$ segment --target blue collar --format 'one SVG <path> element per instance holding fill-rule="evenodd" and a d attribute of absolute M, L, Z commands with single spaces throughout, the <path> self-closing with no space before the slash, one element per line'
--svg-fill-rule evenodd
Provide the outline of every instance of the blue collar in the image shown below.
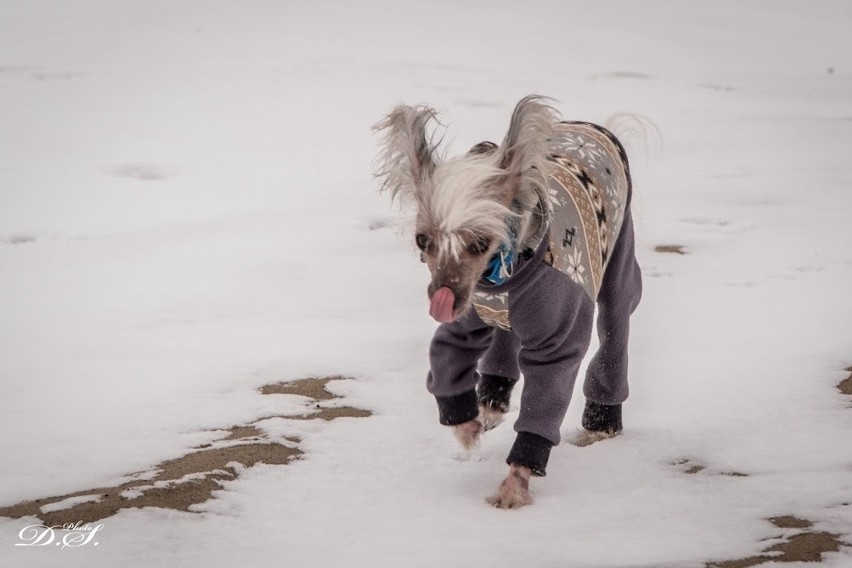
<path fill-rule="evenodd" d="M 510 243 L 502 242 L 498 250 L 490 260 L 482 277 L 486 281 L 496 285 L 504 284 L 512 274 L 513 268 L 517 255 L 515 249 L 516 236 L 513 228 L 509 233 L 510 239 Z"/>

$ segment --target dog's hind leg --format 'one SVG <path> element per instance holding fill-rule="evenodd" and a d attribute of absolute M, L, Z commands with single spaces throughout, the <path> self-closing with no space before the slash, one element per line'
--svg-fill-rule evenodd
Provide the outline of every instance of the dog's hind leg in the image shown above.
<path fill-rule="evenodd" d="M 584 442 L 578 439 L 576 445 L 587 445 L 597 440 L 615 435 L 622 430 L 621 406 L 628 396 L 628 353 L 629 319 L 641 299 L 642 286 L 641 273 L 635 258 L 635 248 L 632 218 L 628 205 L 623 223 L 606 270 L 597 302 L 598 311 L 597 328 L 600 346 L 588 366 L 583 389 L 586 400 L 581 426 L 587 431 L 577 438 L 586 438 Z"/>
<path fill-rule="evenodd" d="M 490 430 L 502 422 L 505 414 L 508 410 L 512 391 L 519 378 L 518 354 L 520 350 L 520 342 L 515 334 L 508 330 L 498 329 L 494 334 L 491 345 L 479 363 L 479 370 L 480 376 L 477 386 L 478 403 L 480 412 L 480 419 L 485 430 Z"/>
<path fill-rule="evenodd" d="M 511 392 L 518 380 L 496 375 L 482 374 L 477 387 L 478 402 L 481 420 L 485 430 L 491 430 L 502 423 L 509 407 Z"/>
<path fill-rule="evenodd" d="M 615 436 L 623 430 L 621 414 L 622 408 L 621 404 L 611 405 L 599 404 L 587 399 L 582 418 L 582 428 L 565 438 L 569 444 L 580 447 L 584 447 Z"/>

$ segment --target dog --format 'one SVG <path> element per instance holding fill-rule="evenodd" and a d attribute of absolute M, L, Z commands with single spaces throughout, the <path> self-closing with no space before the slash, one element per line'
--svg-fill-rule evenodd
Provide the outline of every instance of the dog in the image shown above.
<path fill-rule="evenodd" d="M 570 402 L 578 370 L 591 341 L 597 307 L 597 331 L 601 346 L 589 363 L 583 388 L 586 399 L 582 420 L 586 443 L 613 436 L 622 431 L 622 404 L 629 394 L 627 377 L 629 321 L 641 298 L 641 272 L 636 260 L 630 203 L 633 188 L 625 149 L 610 129 L 587 122 L 563 121 L 549 98 L 530 94 L 515 106 L 503 143 L 481 142 L 462 155 L 448 159 L 441 157 L 433 128 L 438 113 L 428 106 L 397 106 L 373 128 L 383 137 L 375 174 L 393 201 L 416 208 L 415 243 L 432 276 L 427 289 L 430 315 L 440 324 L 431 341 L 427 388 L 436 398 L 440 423 L 450 427 L 467 450 L 475 446 L 483 432 L 497 425 L 508 410 L 511 393 L 522 372 L 524 381 L 514 443 L 507 457 L 510 472 L 487 502 L 499 508 L 517 508 L 531 503 L 530 477 L 544 476 L 552 447 L 560 443 L 560 428 Z"/>

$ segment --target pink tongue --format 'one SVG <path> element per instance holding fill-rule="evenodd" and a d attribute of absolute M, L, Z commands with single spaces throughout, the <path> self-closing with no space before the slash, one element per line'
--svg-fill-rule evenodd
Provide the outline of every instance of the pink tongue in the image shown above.
<path fill-rule="evenodd" d="M 453 321 L 453 305 L 455 300 L 453 292 L 448 287 L 442 287 L 435 292 L 431 298 L 430 311 L 430 315 L 437 321 L 441 323 L 448 323 Z"/>

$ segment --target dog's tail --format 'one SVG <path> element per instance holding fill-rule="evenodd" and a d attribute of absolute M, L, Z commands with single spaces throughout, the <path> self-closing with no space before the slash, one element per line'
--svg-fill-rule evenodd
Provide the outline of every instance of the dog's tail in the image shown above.
<path fill-rule="evenodd" d="M 663 136 L 659 128 L 648 118 L 642 115 L 634 113 L 616 113 L 605 119 L 604 126 L 618 138 L 627 149 L 631 150 L 631 154 L 636 155 L 641 147 L 646 163 L 661 153 L 663 146 Z"/>

